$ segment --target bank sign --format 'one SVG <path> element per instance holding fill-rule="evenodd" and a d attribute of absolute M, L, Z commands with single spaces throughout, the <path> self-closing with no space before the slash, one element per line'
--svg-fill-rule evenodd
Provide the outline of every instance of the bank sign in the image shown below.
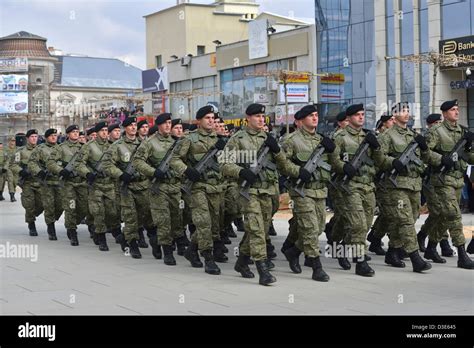
<path fill-rule="evenodd" d="M 444 55 L 454 55 L 461 58 L 467 59 L 472 61 L 472 63 L 458 63 L 458 67 L 474 66 L 474 36 L 466 36 L 463 37 L 439 41 L 439 52 Z M 443 67 L 446 68 L 451 68 L 449 67 Z"/>

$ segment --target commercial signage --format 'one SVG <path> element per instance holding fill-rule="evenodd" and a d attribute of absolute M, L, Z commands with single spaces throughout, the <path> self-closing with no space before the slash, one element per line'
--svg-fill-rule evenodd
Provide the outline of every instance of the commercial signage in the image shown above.
<path fill-rule="evenodd" d="M 0 92 L 0 114 L 28 113 L 28 93 L 24 92 Z"/>
<path fill-rule="evenodd" d="M 471 62 L 457 62 L 456 67 L 461 67 L 474 66 L 474 36 L 465 36 L 465 37 L 443 40 L 439 40 L 439 51 L 441 54 L 449 56 L 450 55 L 461 58 L 469 60 Z M 445 66 L 441 68 L 450 68 L 450 66 Z"/>
<path fill-rule="evenodd" d="M 6 74 L 0 76 L 0 91 L 5 92 L 27 92 L 28 86 L 28 75 Z"/>
<path fill-rule="evenodd" d="M 16 58 L 0 58 L 0 72 L 13 72 L 28 71 L 28 59 L 25 57 L 18 57 Z"/>
<path fill-rule="evenodd" d="M 305 103 L 309 102 L 309 86 L 304 84 L 287 84 L 287 103 Z M 279 88 L 279 103 L 285 103 L 285 94 L 284 85 L 280 83 Z"/>
<path fill-rule="evenodd" d="M 253 20 L 248 23 L 248 35 L 249 39 L 248 43 L 249 47 L 249 59 L 256 59 L 266 57 L 268 56 L 268 38 L 267 29 L 268 25 L 266 19 L 262 19 L 260 20 Z"/>
<path fill-rule="evenodd" d="M 467 89 L 474 88 L 474 80 L 471 80 L 467 79 L 469 80 L 459 81 L 451 81 L 450 84 L 451 89 Z"/>
<path fill-rule="evenodd" d="M 143 92 L 157 92 L 167 90 L 169 89 L 167 70 L 167 67 L 161 67 L 163 68 L 158 68 L 142 71 L 142 86 Z"/>

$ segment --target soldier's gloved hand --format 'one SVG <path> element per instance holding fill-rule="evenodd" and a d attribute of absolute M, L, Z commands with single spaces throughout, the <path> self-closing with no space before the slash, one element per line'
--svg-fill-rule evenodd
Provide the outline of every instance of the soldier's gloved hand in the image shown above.
<path fill-rule="evenodd" d="M 187 167 L 187 168 L 184 173 L 188 179 L 192 181 L 193 182 L 197 182 L 200 178 L 200 173 L 195 169 L 191 167 Z"/>
<path fill-rule="evenodd" d="M 59 176 L 64 178 L 65 179 L 69 178 L 69 177 L 71 174 L 71 172 L 65 169 L 64 169 L 59 172 Z"/>
<path fill-rule="evenodd" d="M 43 170 L 40 170 L 37 175 L 38 178 L 42 180 L 44 180 L 46 178 L 47 174 L 47 172 Z"/>
<path fill-rule="evenodd" d="M 23 178 L 25 178 L 29 177 L 30 174 L 29 173 L 26 169 L 21 169 L 19 173 L 19 176 Z"/>
<path fill-rule="evenodd" d="M 356 170 L 353 166 L 353 165 L 349 163 L 345 163 L 343 167 L 344 174 L 347 175 L 348 178 L 351 179 L 356 175 Z"/>
<path fill-rule="evenodd" d="M 119 178 L 123 183 L 128 184 L 132 181 L 133 177 L 133 176 L 125 172 L 123 172 L 121 176 Z"/>
<path fill-rule="evenodd" d="M 454 167 L 454 163 L 453 159 L 449 156 L 448 155 L 444 155 L 441 160 L 441 162 L 442 166 L 446 167 L 447 171 L 448 170 Z"/>
<path fill-rule="evenodd" d="M 219 138 L 215 145 L 214 145 L 216 149 L 221 150 L 223 150 L 226 144 L 226 142 L 225 138 Z"/>
<path fill-rule="evenodd" d="M 396 173 L 401 173 L 404 169 L 404 167 L 402 163 L 399 159 L 394 159 L 392 162 L 392 167 L 398 172 Z"/>
<path fill-rule="evenodd" d="M 299 172 L 299 174 L 298 179 L 299 179 L 305 183 L 307 183 L 311 181 L 311 177 L 312 177 L 311 173 L 309 171 L 302 167 L 300 167 Z"/>
<path fill-rule="evenodd" d="M 157 168 L 154 173 L 154 177 L 159 180 L 166 178 L 166 173 Z"/>
<path fill-rule="evenodd" d="M 418 144 L 420 148 L 422 151 L 426 151 L 428 148 L 428 146 L 425 137 L 420 134 L 417 134 L 414 139 Z"/>
<path fill-rule="evenodd" d="M 6 173 L 7 171 L 7 169 L 3 168 L 1 170 L 2 173 Z"/>
<path fill-rule="evenodd" d="M 244 180 L 247 181 L 248 184 L 252 185 L 257 179 L 257 175 L 253 173 L 250 169 L 246 168 L 243 168 L 239 173 L 239 177 Z"/>
<path fill-rule="evenodd" d="M 265 145 L 269 147 L 270 151 L 274 153 L 274 154 L 278 154 L 280 151 L 280 147 L 276 139 L 272 136 L 269 134 L 267 134 L 267 137 L 264 143 L 265 143 Z"/>
<path fill-rule="evenodd" d="M 380 145 L 378 141 L 376 136 L 372 133 L 370 132 L 366 134 L 365 140 L 369 145 L 372 149 L 376 149 L 380 148 Z"/>
<path fill-rule="evenodd" d="M 466 150 L 468 150 L 472 147 L 472 143 L 474 139 L 474 133 L 469 131 L 467 131 L 464 135 L 463 137 L 467 140 L 465 147 Z"/>
<path fill-rule="evenodd" d="M 330 153 L 334 152 L 334 151 L 336 147 L 335 143 L 328 137 L 324 137 L 321 142 L 321 147 L 322 145 L 325 149 L 325 152 Z"/>
<path fill-rule="evenodd" d="M 95 173 L 90 172 L 86 174 L 86 177 L 87 181 L 90 185 L 94 182 L 96 177 L 97 177 L 97 174 Z"/>

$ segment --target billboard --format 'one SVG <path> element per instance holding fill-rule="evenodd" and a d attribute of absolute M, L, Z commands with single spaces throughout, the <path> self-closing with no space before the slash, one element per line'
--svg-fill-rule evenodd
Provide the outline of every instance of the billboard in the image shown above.
<path fill-rule="evenodd" d="M 248 27 L 248 35 L 249 39 L 248 43 L 249 51 L 249 59 L 254 59 L 266 57 L 268 56 L 268 45 L 267 22 L 266 18 L 259 20 L 254 20 L 249 22 Z"/>
<path fill-rule="evenodd" d="M 441 66 L 441 69 L 456 67 L 466 67 L 474 65 L 474 36 L 466 36 L 462 37 L 444 40 L 439 40 L 439 52 L 444 55 L 449 56 L 457 57 L 468 60 L 465 62 L 459 62 L 455 65 L 445 66 Z"/>
<path fill-rule="evenodd" d="M 0 58 L 0 72 L 11 72 L 28 71 L 28 59 L 25 57 L 19 57 L 17 58 Z"/>
<path fill-rule="evenodd" d="M 142 86 L 143 92 L 157 92 L 167 90 L 169 89 L 167 70 L 167 67 L 161 67 L 163 68 L 158 68 L 142 71 Z"/>
<path fill-rule="evenodd" d="M 309 103 L 309 86 L 306 84 L 287 84 L 287 99 L 288 103 Z M 285 96 L 284 85 L 280 83 L 279 88 L 279 103 L 285 103 Z"/>
<path fill-rule="evenodd" d="M 4 75 L 0 75 L 0 92 L 27 92 L 28 84 L 28 75 L 6 74 L 2 74 Z"/>
<path fill-rule="evenodd" d="M 28 113 L 28 93 L 24 92 L 17 93 L 15 92 L 5 92 L 1 91 L 0 94 L 0 114 L 4 114 L 9 113 L 9 114 L 20 113 Z"/>

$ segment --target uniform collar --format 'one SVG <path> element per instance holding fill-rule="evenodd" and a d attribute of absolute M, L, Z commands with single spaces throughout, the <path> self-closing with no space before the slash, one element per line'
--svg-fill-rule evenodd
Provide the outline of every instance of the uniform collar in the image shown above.
<path fill-rule="evenodd" d="M 56 143 L 53 144 L 46 141 L 46 143 L 45 141 L 46 146 L 52 147 L 58 144 Z"/>
<path fill-rule="evenodd" d="M 140 141 L 137 138 L 137 137 L 133 140 L 128 137 L 125 135 L 124 134 L 123 138 L 126 143 L 136 144 L 136 143 Z"/>
<path fill-rule="evenodd" d="M 33 145 L 29 143 L 27 143 L 27 149 L 32 149 L 37 145 Z"/>
<path fill-rule="evenodd" d="M 461 128 L 458 123 L 454 126 L 449 122 L 447 120 L 443 120 L 442 123 L 448 130 L 453 131 L 460 131 L 461 129 Z"/>
<path fill-rule="evenodd" d="M 308 132 L 307 130 L 302 127 L 298 128 L 298 129 L 302 134 L 303 136 L 308 137 L 315 137 L 317 133 L 316 131 L 313 133 Z"/>
<path fill-rule="evenodd" d="M 246 126 L 245 127 L 245 131 L 251 135 L 263 135 L 266 133 L 262 130 L 258 131 L 258 130 L 251 129 L 250 127 Z"/>
<path fill-rule="evenodd" d="M 98 137 L 97 136 L 96 141 L 99 145 L 103 145 L 103 144 L 107 143 L 107 139 L 103 140 L 102 140 Z"/>
<path fill-rule="evenodd" d="M 197 131 L 200 135 L 205 136 L 215 137 L 216 135 L 215 131 L 208 132 L 202 128 L 198 128 Z"/>
<path fill-rule="evenodd" d="M 347 125 L 345 129 L 346 129 L 349 134 L 353 135 L 357 135 L 361 134 L 362 130 L 362 128 L 358 130 L 357 130 L 350 125 Z"/>
<path fill-rule="evenodd" d="M 68 145 L 77 146 L 79 144 L 80 144 L 78 140 L 75 142 L 73 142 L 69 139 L 66 141 L 70 144 Z"/>
<path fill-rule="evenodd" d="M 162 135 L 161 133 L 157 132 L 155 136 L 160 140 L 164 140 L 168 141 L 172 139 L 171 134 L 170 134 L 167 136 Z"/>
<path fill-rule="evenodd" d="M 408 127 L 404 128 L 400 127 L 398 124 L 395 124 L 392 126 L 398 133 L 403 134 L 407 134 L 405 133 L 409 132 L 409 128 Z"/>

